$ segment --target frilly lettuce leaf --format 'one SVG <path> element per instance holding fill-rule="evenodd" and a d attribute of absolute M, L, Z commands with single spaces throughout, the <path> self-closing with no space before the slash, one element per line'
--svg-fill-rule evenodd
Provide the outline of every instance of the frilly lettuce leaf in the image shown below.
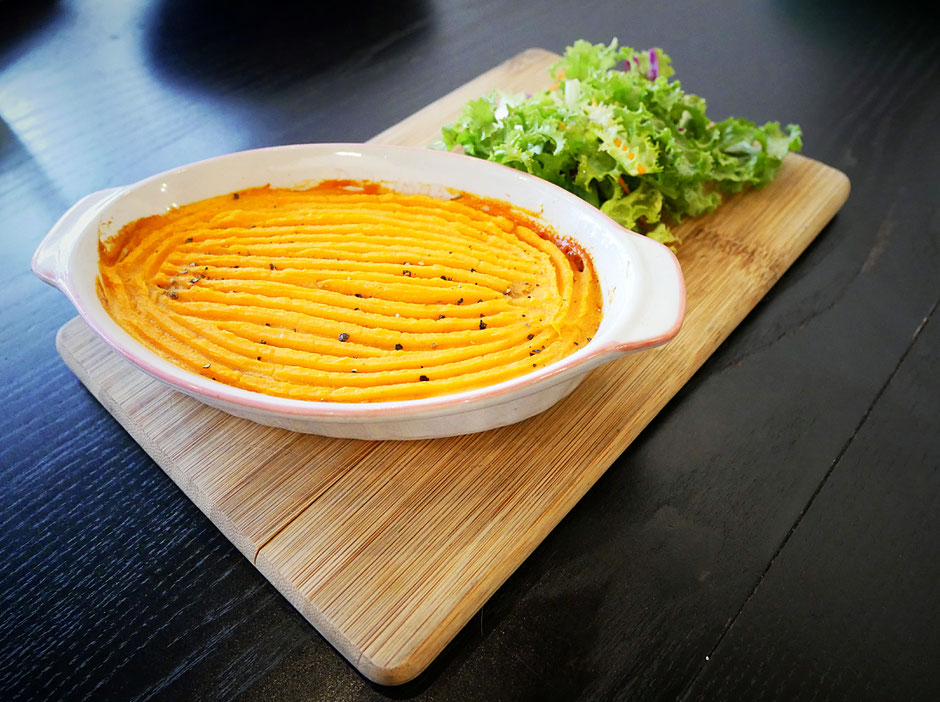
<path fill-rule="evenodd" d="M 615 39 L 608 45 L 576 41 L 549 70 L 556 82 L 550 90 L 531 96 L 508 95 L 497 92 L 467 103 L 454 123 L 443 128 L 442 148 L 451 149 L 460 146 L 468 154 L 518 168 L 566 188 L 597 207 L 623 225 L 669 244 L 678 242 L 668 225 L 713 210 L 721 203 L 722 193 L 736 192 L 747 186 L 761 187 L 772 180 L 787 152 L 802 149 L 801 128 L 772 122 L 759 126 L 745 120 L 730 118 L 716 124 L 706 116 L 706 100 L 684 92 L 674 76 L 671 59 L 659 48 L 640 51 L 620 46 Z"/>

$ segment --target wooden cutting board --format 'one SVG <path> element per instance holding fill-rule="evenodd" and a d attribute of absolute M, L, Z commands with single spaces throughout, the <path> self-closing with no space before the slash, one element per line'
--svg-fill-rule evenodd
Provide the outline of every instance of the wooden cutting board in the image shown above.
<path fill-rule="evenodd" d="M 578 390 L 548 412 L 517 425 L 470 436 L 411 442 L 371 442 L 329 439 L 260 426 L 221 413 L 162 386 L 109 351 L 77 317 L 61 328 L 56 343 L 65 362 L 188 496 L 310 622 L 366 677 L 383 684 L 402 684 L 422 671 L 560 520 L 739 323 L 839 209 L 848 196 L 849 182 L 842 173 L 810 159 L 790 154 L 775 181 L 765 189 L 734 196 L 714 214 L 684 223 L 678 230 L 684 241 L 678 252 L 688 287 L 687 318 L 679 336 L 665 347 L 629 356 L 592 372 Z M 438 138 L 440 126 L 454 118 L 464 101 L 498 88 L 516 92 L 543 90 L 551 81 L 546 69 L 558 56 L 535 48 L 515 57 L 375 137 L 376 142 L 425 146 Z"/>

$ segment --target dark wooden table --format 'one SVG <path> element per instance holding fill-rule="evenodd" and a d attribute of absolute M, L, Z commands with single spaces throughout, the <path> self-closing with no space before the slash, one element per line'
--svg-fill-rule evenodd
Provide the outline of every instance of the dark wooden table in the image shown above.
<path fill-rule="evenodd" d="M 412 698 L 434 700 L 653 699 L 940 699 L 940 320 L 935 312 L 940 288 L 940 37 L 917 3 L 714 2 L 708 3 L 370 1 L 351 4 L 177 0 L 88 2 L 0 1 L 0 164 L 2 441 L 0 449 L 0 698 L 337 699 Z M 846 172 L 854 190 L 840 214 L 723 346 L 421 677 L 402 688 L 379 688 L 359 676 L 232 547 L 66 369 L 53 348 L 56 330 L 74 314 L 64 297 L 31 275 L 28 258 L 45 232 L 68 206 L 90 191 L 127 183 L 189 161 L 252 147 L 299 142 L 364 140 L 516 52 L 535 46 L 558 51 L 578 37 L 605 42 L 615 35 L 632 47 L 662 46 L 671 54 L 685 88 L 708 98 L 712 115 L 801 123 L 807 154 Z"/>

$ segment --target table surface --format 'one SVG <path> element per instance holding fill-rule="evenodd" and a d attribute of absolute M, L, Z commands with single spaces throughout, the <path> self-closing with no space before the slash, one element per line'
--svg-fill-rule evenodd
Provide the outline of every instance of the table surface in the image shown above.
<path fill-rule="evenodd" d="M 387 0 L 333 8 L 317 3 L 169 0 L 93 2 L 0 2 L 0 285 L 0 372 L 6 416 L 0 426 L 0 698 L 437 700 L 650 699 L 938 699 L 940 693 L 940 384 L 936 306 L 940 292 L 940 220 L 936 174 L 940 165 L 940 40 L 916 3 L 778 2 L 654 3 Z M 83 195 L 213 155 L 271 144 L 364 140 L 510 56 L 534 45 L 558 52 L 577 37 L 606 42 L 616 34 L 625 45 L 666 48 L 686 89 L 709 98 L 710 115 L 800 123 L 806 132 L 804 153 L 846 172 L 854 189 L 845 207 L 749 317 L 419 679 L 399 688 L 382 688 L 358 675 L 231 545 L 70 374 L 55 352 L 54 335 L 74 313 L 65 298 L 29 273 L 30 254 L 60 214 Z"/>

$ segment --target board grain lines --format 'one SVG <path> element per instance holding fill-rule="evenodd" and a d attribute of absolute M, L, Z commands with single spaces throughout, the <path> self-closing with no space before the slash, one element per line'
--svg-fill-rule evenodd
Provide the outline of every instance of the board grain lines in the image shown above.
<path fill-rule="evenodd" d="M 713 215 L 683 224 L 676 232 L 685 240 L 679 252 L 688 291 L 687 317 L 680 335 L 666 347 L 622 358 L 593 372 L 570 397 L 543 414 L 519 424 L 476 435 L 415 442 L 359 442 L 295 434 L 233 418 L 165 388 L 111 353 L 77 318 L 64 326 L 58 335 L 59 352 L 82 381 L 180 487 L 257 568 L 363 675 L 383 684 L 405 683 L 423 670 L 557 524 L 749 312 L 832 217 L 848 196 L 848 179 L 838 171 L 802 156 L 790 155 L 773 183 L 761 190 L 734 195 Z M 548 67 L 558 56 L 535 48 L 520 54 L 378 135 L 375 142 L 427 146 L 465 101 L 498 87 L 512 92 L 546 88 Z"/>

